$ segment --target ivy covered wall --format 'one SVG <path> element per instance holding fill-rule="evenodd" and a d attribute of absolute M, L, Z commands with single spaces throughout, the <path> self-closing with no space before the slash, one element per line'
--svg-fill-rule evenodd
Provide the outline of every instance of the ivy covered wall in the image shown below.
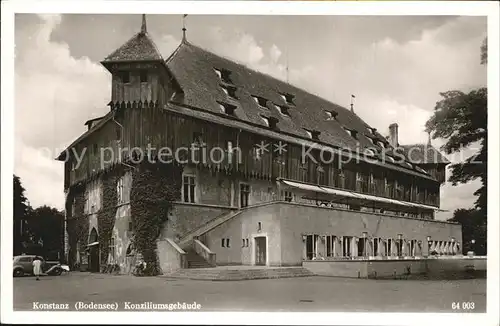
<path fill-rule="evenodd" d="M 120 177 L 122 172 L 120 168 L 110 173 L 109 173 L 102 178 L 102 206 L 97 215 L 97 220 L 99 233 L 100 255 L 100 263 L 101 272 L 107 268 L 110 240 L 115 221 L 115 217 L 117 209 L 118 200 L 117 195 L 117 182 Z"/>
<path fill-rule="evenodd" d="M 172 202 L 180 199 L 180 195 L 182 172 L 182 167 L 177 165 L 169 164 L 145 162 L 135 167 L 137 167 L 132 173 L 132 184 L 130 198 L 130 204 L 135 247 L 142 256 L 146 264 L 145 275 L 157 275 L 161 273 L 157 255 L 157 250 L 156 241 L 159 236 L 164 223 L 167 221 L 169 212 L 172 208 Z"/>
<path fill-rule="evenodd" d="M 65 205 L 67 220 L 66 228 L 67 228 L 69 248 L 68 255 L 68 264 L 73 269 L 76 263 L 77 249 L 77 243 L 79 242 L 81 246 L 87 243 L 88 231 L 88 216 L 84 213 L 85 201 L 85 185 L 76 185 L 70 188 L 69 187 L 67 198 Z"/>

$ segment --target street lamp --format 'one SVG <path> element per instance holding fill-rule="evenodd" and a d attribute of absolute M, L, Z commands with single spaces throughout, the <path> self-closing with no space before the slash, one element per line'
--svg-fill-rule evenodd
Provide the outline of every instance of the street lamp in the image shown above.
<path fill-rule="evenodd" d="M 471 242 L 471 248 L 474 256 L 475 252 L 475 241 L 476 243 L 475 239 L 472 239 Z"/>

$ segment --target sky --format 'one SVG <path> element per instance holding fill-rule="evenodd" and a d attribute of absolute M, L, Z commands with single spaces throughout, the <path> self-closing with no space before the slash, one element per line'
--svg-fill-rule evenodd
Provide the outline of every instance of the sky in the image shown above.
<path fill-rule="evenodd" d="M 355 112 L 369 124 L 387 135 L 389 123 L 399 123 L 399 140 L 401 144 L 424 143 L 428 139 L 423 127 L 432 113 L 436 102 L 440 100 L 440 92 L 459 90 L 466 92 L 486 85 L 486 67 L 480 64 L 480 46 L 486 34 L 487 22 L 485 17 L 432 16 L 240 16 L 234 15 L 218 16 L 190 15 L 185 19 L 188 40 L 192 43 L 283 80 L 287 79 L 286 66 L 290 83 L 343 106 L 349 106 L 351 93 L 355 95 Z M 15 174 L 20 177 L 32 206 L 50 205 L 60 209 L 64 208 L 63 163 L 53 160 L 61 151 L 86 130 L 84 121 L 106 114 L 111 94 L 109 73 L 99 64 L 103 59 L 140 30 L 141 15 L 68 14 L 57 15 L 15 14 L 15 111 L 14 118 Z M 147 15 L 147 29 L 165 59 L 181 42 L 182 15 Z M 456 208 L 471 208 L 476 200 L 472 193 L 480 186 L 479 180 L 455 187 L 448 183 L 441 187 L 441 208 L 449 211 L 438 215 L 438 219 L 449 219 Z M 451 162 L 458 162 L 473 154 L 473 148 L 454 155 L 446 155 Z M 432 144 L 438 148 L 445 142 L 437 138 Z"/>

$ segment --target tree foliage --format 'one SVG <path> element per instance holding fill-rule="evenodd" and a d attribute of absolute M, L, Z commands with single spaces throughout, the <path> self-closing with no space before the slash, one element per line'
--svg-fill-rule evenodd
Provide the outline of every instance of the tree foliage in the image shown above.
<path fill-rule="evenodd" d="M 29 213 L 31 209 L 28 201 L 25 195 L 25 189 L 23 186 L 19 177 L 13 174 L 13 231 L 13 249 L 14 255 L 21 254 L 24 250 L 25 244 L 29 239 L 27 234 L 23 228 L 24 222 Z"/>
<path fill-rule="evenodd" d="M 478 179 L 482 182 L 481 186 L 474 194 L 477 198 L 474 209 L 460 209 L 456 211 L 452 220 L 462 223 L 464 244 L 474 238 L 478 244 L 476 250 L 486 250 L 487 178 L 487 153 L 488 143 L 487 120 L 487 88 L 480 88 L 466 93 L 458 90 L 454 90 L 441 93 L 442 99 L 436 103 L 433 116 L 426 122 L 426 131 L 431 132 L 433 138 L 441 138 L 447 141 L 441 148 L 448 154 L 459 152 L 465 148 L 476 149 L 475 153 L 461 162 L 450 165 L 451 174 L 448 181 L 454 185 L 466 183 Z M 486 38 L 481 46 L 481 64 L 487 64 L 487 41 Z"/>
<path fill-rule="evenodd" d="M 459 91 L 449 91 L 440 94 L 444 98 L 436 104 L 434 115 L 427 122 L 426 126 L 427 130 L 433 133 L 433 138 L 442 138 L 447 140 L 442 149 L 448 154 L 454 153 L 473 146 L 477 146 L 478 150 L 474 154 L 463 161 L 450 166 L 451 172 L 449 180 L 454 186 L 460 183 L 466 183 L 479 178 L 482 183 L 482 187 L 474 194 L 479 197 L 475 204 L 478 209 L 486 211 L 487 161 L 487 88 L 481 88 L 467 93 Z"/>
<path fill-rule="evenodd" d="M 463 243 L 462 248 L 464 255 L 469 251 L 473 251 L 481 255 L 486 254 L 486 223 L 484 223 L 484 217 L 478 209 L 457 209 L 454 213 L 453 217 L 450 221 L 461 223 L 463 231 L 462 238 Z M 472 242 L 474 240 L 474 245 Z"/>
<path fill-rule="evenodd" d="M 47 259 L 60 259 L 63 255 L 64 225 L 64 213 L 55 208 L 44 205 L 33 210 L 28 217 L 28 230 L 32 244 L 37 244 L 41 247 L 37 254 L 43 255 Z M 59 258 L 57 257 L 59 252 Z"/>
<path fill-rule="evenodd" d="M 22 185 L 21 181 L 19 177 L 13 174 L 13 199 L 14 219 L 21 219 L 26 217 L 28 213 L 29 209 L 28 201 L 25 195 L 25 189 Z"/>
<path fill-rule="evenodd" d="M 487 38 L 485 38 L 481 46 L 481 64 L 487 64 Z"/>

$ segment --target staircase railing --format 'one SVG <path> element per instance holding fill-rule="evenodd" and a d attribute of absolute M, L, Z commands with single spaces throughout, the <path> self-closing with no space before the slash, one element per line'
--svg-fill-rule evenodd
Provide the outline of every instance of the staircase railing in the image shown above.
<path fill-rule="evenodd" d="M 178 245 L 183 248 L 193 240 L 198 237 L 211 230 L 230 219 L 240 214 L 242 210 L 235 210 L 224 214 L 204 224 L 193 231 L 191 231 L 186 234 L 182 235 L 178 242 Z"/>
<path fill-rule="evenodd" d="M 197 254 L 204 258 L 208 263 L 210 266 L 215 267 L 216 265 L 216 254 L 213 252 L 206 246 L 200 241 L 198 239 L 194 239 L 193 242 L 193 248 Z"/>

